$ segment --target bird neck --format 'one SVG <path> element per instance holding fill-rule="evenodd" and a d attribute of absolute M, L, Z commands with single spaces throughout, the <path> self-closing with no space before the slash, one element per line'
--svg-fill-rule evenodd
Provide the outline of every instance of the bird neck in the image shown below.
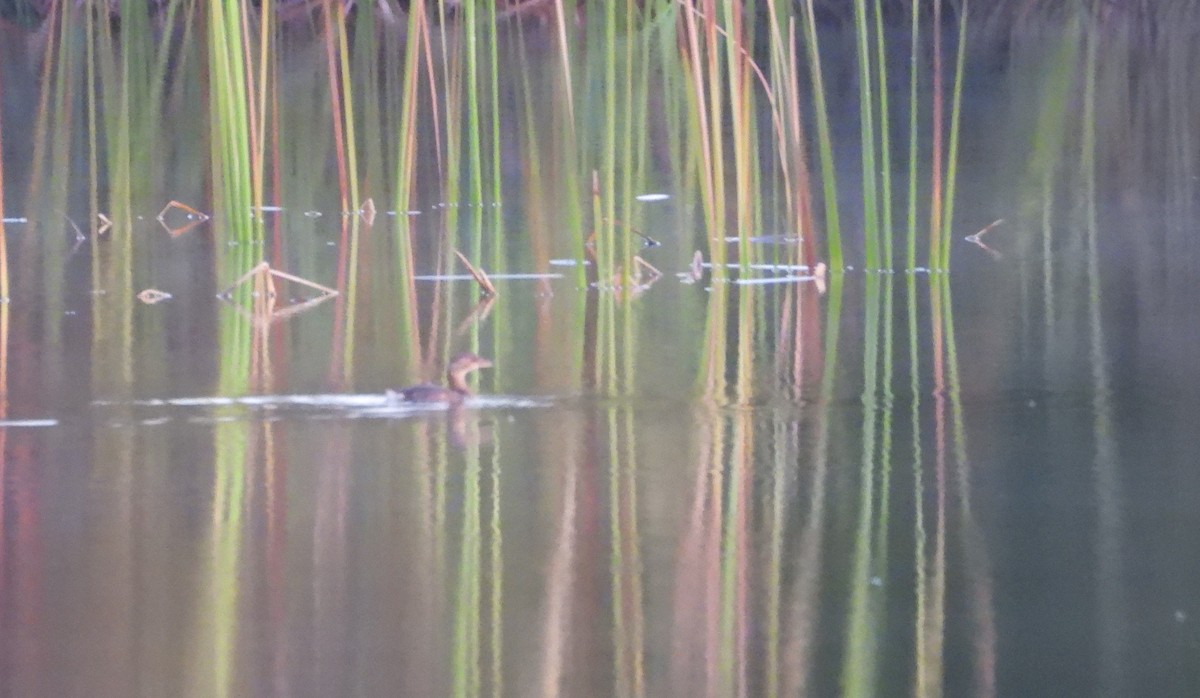
<path fill-rule="evenodd" d="M 467 370 L 460 370 L 458 371 L 452 371 L 448 372 L 447 377 L 449 388 L 455 392 L 464 395 L 468 395 L 472 394 L 471 390 L 467 383 L 466 378 Z"/>

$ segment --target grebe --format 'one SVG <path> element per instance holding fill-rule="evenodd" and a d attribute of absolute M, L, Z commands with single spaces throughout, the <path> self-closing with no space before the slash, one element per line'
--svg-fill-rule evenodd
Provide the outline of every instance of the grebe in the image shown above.
<path fill-rule="evenodd" d="M 421 403 L 444 403 L 457 404 L 473 394 L 466 382 L 466 375 L 475 370 L 493 366 L 492 361 L 469 352 L 455 355 L 447 367 L 446 379 L 448 387 L 431 384 L 423 384 L 387 391 L 388 400 Z"/>

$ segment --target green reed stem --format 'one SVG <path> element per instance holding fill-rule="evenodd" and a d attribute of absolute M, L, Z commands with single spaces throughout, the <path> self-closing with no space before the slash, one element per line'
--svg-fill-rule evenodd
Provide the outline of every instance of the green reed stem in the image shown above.
<path fill-rule="evenodd" d="M 919 108 L 917 96 L 920 59 L 919 47 L 919 3 L 911 2 L 909 108 L 908 190 L 908 217 L 906 269 L 910 274 L 916 267 L 917 206 L 918 189 L 917 184 L 918 170 L 918 116 Z"/>
<path fill-rule="evenodd" d="M 638 223 L 633 219 L 628 204 L 635 195 L 633 190 L 637 168 L 634 144 L 636 138 L 647 129 L 645 121 L 638 118 L 639 105 L 645 103 L 644 92 L 638 93 L 635 66 L 643 66 L 648 63 L 647 56 L 638 57 L 636 49 L 644 43 L 634 41 L 634 28 L 636 24 L 637 3 L 632 0 L 626 0 L 623 21 L 624 26 L 623 87 L 622 93 L 624 126 L 621 133 L 623 173 L 620 200 L 624 206 L 622 216 L 625 225 L 621 226 L 621 259 L 625 267 L 623 283 L 628 288 L 633 285 L 634 264 L 633 260 L 634 250 L 632 227 Z M 628 303 L 624 310 L 627 317 L 632 307 Z M 640 38 L 646 36 L 644 31 Z"/>
<path fill-rule="evenodd" d="M 464 41 L 462 23 L 452 24 L 446 19 L 444 2 L 438 1 L 444 97 L 441 101 L 446 127 L 446 166 L 443 184 L 443 202 L 459 203 L 462 171 L 463 129 L 462 121 L 463 109 L 463 69 L 462 50 L 453 54 L 448 54 L 448 46 Z M 444 211 L 447 231 L 457 231 L 458 215 L 458 206 L 449 206 Z"/>
<path fill-rule="evenodd" d="M 954 210 L 959 139 L 963 85 L 964 78 L 969 0 L 963 0 L 960 12 L 960 19 L 958 35 L 958 51 L 953 92 L 947 164 L 945 210 L 942 222 L 941 248 L 938 268 L 949 269 L 950 245 Z"/>
<path fill-rule="evenodd" d="M 412 208 L 413 178 L 417 147 L 416 137 L 417 125 L 417 110 L 419 94 L 418 77 L 422 46 L 427 35 L 422 29 L 427 24 L 424 0 L 417 0 L 411 7 L 407 34 L 410 39 L 406 42 L 400 93 L 400 133 L 396 163 L 396 181 L 395 204 L 400 214 Z M 397 216 L 402 238 L 407 239 L 408 216 Z"/>
<path fill-rule="evenodd" d="M 705 71 L 707 78 L 707 105 L 710 130 L 711 157 L 710 162 L 713 180 L 712 191 L 715 197 L 713 204 L 714 217 L 708 234 L 716 238 L 721 252 L 720 257 L 723 262 L 726 257 L 724 238 L 726 229 L 726 196 L 727 188 L 725 176 L 724 153 L 724 85 L 720 68 L 719 34 L 715 14 L 711 11 L 704 19 L 704 55 L 707 60 Z"/>
<path fill-rule="evenodd" d="M 862 188 L 864 212 L 863 222 L 864 232 L 865 262 L 868 270 L 879 268 L 879 216 L 876 152 L 877 148 L 874 121 L 875 100 L 872 87 L 870 48 L 870 37 L 865 0 L 855 0 L 854 13 L 859 73 L 859 101 L 862 172 Z"/>
<path fill-rule="evenodd" d="M 749 71 L 747 49 L 742 48 L 747 36 L 744 28 L 745 9 L 739 0 L 726 0 L 723 4 L 728 36 L 725 42 L 726 56 L 725 64 L 730 98 L 730 112 L 732 147 L 734 159 L 734 177 L 739 261 L 744 270 L 752 260 L 752 254 L 748 239 L 754 227 L 753 218 L 754 212 L 752 187 L 754 179 L 752 170 L 753 122 L 751 111 L 752 92 L 748 78 Z"/>
<path fill-rule="evenodd" d="M 483 184 L 482 131 L 479 98 L 479 75 L 480 69 L 478 48 L 480 27 L 477 14 L 477 0 L 465 0 L 462 5 L 465 52 L 466 95 L 468 112 L 467 135 L 470 170 L 470 202 L 477 204 L 483 203 Z M 472 258 L 479 260 L 481 240 L 472 239 Z"/>
<path fill-rule="evenodd" d="M 604 127 L 601 143 L 602 202 L 603 206 L 602 218 L 594 221 L 594 240 L 601 285 L 612 283 L 616 268 L 615 211 L 616 188 L 617 106 L 617 28 L 618 18 L 617 11 L 618 1 L 605 2 L 604 27 L 604 87 L 603 91 L 604 111 Z M 631 282 L 627 264 L 618 283 L 625 287 Z"/>
<path fill-rule="evenodd" d="M 345 5 L 336 2 L 337 12 L 338 63 L 340 70 L 340 97 L 341 115 L 334 118 L 340 118 L 344 124 L 345 141 L 344 146 L 347 157 L 348 182 L 350 189 L 350 201 L 346 212 L 357 211 L 361 205 L 359 192 L 356 131 L 353 86 L 354 82 L 350 73 L 350 55 L 347 35 L 348 31 Z"/>
<path fill-rule="evenodd" d="M 803 18 L 815 105 L 818 149 L 821 166 L 826 234 L 826 243 L 831 271 L 840 272 L 845 267 L 841 243 L 836 173 L 836 167 L 833 156 L 831 128 L 829 122 L 822 72 L 813 0 L 806 0 Z"/>
<path fill-rule="evenodd" d="M 97 219 L 100 212 L 99 193 L 99 111 L 97 106 L 99 102 L 99 79 L 96 52 L 96 33 L 91 25 L 96 21 L 92 13 L 87 13 L 87 19 L 85 23 L 85 88 L 87 96 L 87 109 L 86 113 L 88 153 L 89 195 L 89 218 Z M 98 278 L 100 255 L 92 255 L 93 278 Z M 57 60 L 59 66 L 67 66 L 61 53 Z M 40 162 L 42 158 L 35 158 L 35 163 Z"/>
<path fill-rule="evenodd" d="M 235 0 L 214 0 L 209 3 L 209 19 L 210 101 L 213 111 L 213 180 L 220 183 L 214 190 L 220 192 L 218 203 L 237 241 L 246 242 L 256 237 L 255 227 L 251 225 L 249 214 L 253 206 L 253 184 L 249 142 L 251 129 L 243 37 L 239 3 Z"/>
<path fill-rule="evenodd" d="M 892 204 L 890 119 L 889 94 L 886 63 L 886 46 L 883 19 L 882 0 L 875 0 L 874 4 L 877 74 L 877 87 L 879 96 L 880 134 L 880 172 L 881 182 L 880 203 L 883 253 L 882 266 L 890 270 L 894 265 L 893 250 L 893 229 Z"/>
<path fill-rule="evenodd" d="M 940 256 L 942 228 L 941 219 L 944 212 L 943 199 L 944 194 L 943 181 L 944 113 L 943 92 L 942 19 L 942 0 L 933 0 L 932 45 L 932 146 L 929 241 L 929 266 L 933 269 L 940 269 Z"/>
<path fill-rule="evenodd" d="M 503 181 L 501 165 L 501 120 L 499 82 L 499 43 L 498 24 L 496 14 L 496 3 L 487 3 L 488 12 L 489 74 L 490 79 L 489 90 L 491 117 L 491 204 L 503 204 Z M 494 270 L 501 271 L 504 248 L 504 217 L 502 213 L 490 218 L 490 228 L 492 232 L 492 265 Z"/>

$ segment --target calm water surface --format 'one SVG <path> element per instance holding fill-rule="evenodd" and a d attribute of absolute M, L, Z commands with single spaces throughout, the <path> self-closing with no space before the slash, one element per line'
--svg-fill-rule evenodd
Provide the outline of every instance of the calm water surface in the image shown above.
<path fill-rule="evenodd" d="M 139 158 L 125 224 L 77 243 L 68 216 L 90 234 L 85 144 L 59 156 L 37 146 L 37 65 L 3 38 L 4 216 L 29 219 L 4 225 L 12 285 L 1 315 L 4 425 L 0 427 L 0 694 L 17 696 L 240 695 L 702 695 L 1193 696 L 1200 685 L 1200 490 L 1195 413 L 1200 404 L 1200 320 L 1196 44 L 1172 44 L 1172 59 L 1145 58 L 1131 87 L 1126 66 L 1098 71 L 1094 181 L 1088 181 L 1075 87 L 1056 131 L 1062 151 L 1047 165 L 1046 82 L 1058 43 L 1034 36 L 1010 55 L 980 55 L 968 93 L 951 274 L 845 271 L 822 294 L 812 282 L 756 286 L 679 280 L 705 236 L 689 179 L 662 162 L 643 190 L 672 194 L 667 201 L 626 204 L 659 246 L 643 253 L 665 276 L 636 296 L 579 287 L 572 267 L 550 263 L 575 254 L 552 172 L 535 185 L 520 136 L 505 137 L 503 201 L 448 213 L 430 193 L 403 234 L 388 211 L 392 184 L 373 189 L 380 216 L 369 228 L 341 214 L 327 127 L 285 112 L 285 140 L 304 166 L 286 170 L 263 250 L 242 250 L 217 219 L 173 237 L 153 217 L 173 198 L 204 209 L 207 169 L 185 109 Z M 341 292 L 302 311 L 265 321 L 216 295 L 260 259 Z M 477 381 L 483 397 L 457 410 L 415 410 L 383 402 L 385 388 L 437 377 L 446 355 L 469 348 L 496 361 Z M 499 299 L 482 309 L 471 281 L 410 280 L 410 275 L 454 272 L 448 243 L 468 250 L 471 231 L 501 226 L 506 244 L 482 249 L 489 272 L 565 274 L 565 278 L 497 280 Z M 325 80 L 297 49 L 295 113 L 308 113 L 303 84 Z M 962 239 L 1000 217 L 1006 221 L 980 238 L 991 251 Z M 403 270 L 400 233 L 413 240 L 412 272 Z M 320 293 L 281 282 L 288 303 Z M 150 287 L 173 297 L 145 305 L 133 295 Z M 843 148 L 847 172 L 859 156 Z"/>

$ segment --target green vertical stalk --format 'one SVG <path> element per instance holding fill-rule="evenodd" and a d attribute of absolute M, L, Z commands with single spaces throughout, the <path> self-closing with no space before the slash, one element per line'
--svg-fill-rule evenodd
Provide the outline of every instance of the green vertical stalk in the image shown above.
<path fill-rule="evenodd" d="M 458 205 L 460 197 L 463 139 L 462 115 L 463 111 L 463 62 L 460 51 L 452 56 L 447 53 L 447 47 L 454 40 L 463 41 L 463 28 L 461 23 L 450 23 L 445 16 L 445 2 L 438 2 L 441 43 L 444 98 L 442 103 L 446 127 L 446 167 L 443 184 L 443 202 L 451 202 L 456 205 L 443 208 L 447 231 L 456 231 L 458 223 Z M 457 32 L 457 37 L 452 35 Z"/>
<path fill-rule="evenodd" d="M 634 199 L 633 187 L 635 178 L 635 161 L 633 144 L 637 133 L 645 131 L 645 124 L 636 121 L 635 82 L 634 65 L 644 65 L 646 61 L 637 61 L 635 51 L 638 43 L 633 40 L 635 23 L 636 3 L 630 0 L 626 0 L 623 21 L 625 31 L 624 42 L 622 94 L 624 128 L 621 129 L 621 161 L 623 165 L 620 200 L 626 204 Z M 635 269 L 633 259 L 634 254 L 632 226 L 637 224 L 630 217 L 629 208 L 623 208 L 623 217 L 625 225 L 621 226 L 621 259 L 626 269 L 622 282 L 625 288 L 632 288 Z M 631 304 L 627 304 L 624 313 L 627 317 L 631 311 Z"/>
<path fill-rule="evenodd" d="M 840 272 L 845 268 L 841 243 L 836 173 L 836 166 L 833 158 L 831 129 L 829 123 L 821 65 L 813 0 L 806 0 L 803 18 L 815 105 L 815 116 L 817 124 L 817 136 L 823 192 L 827 250 L 830 270 L 834 272 Z"/>
<path fill-rule="evenodd" d="M 929 268 L 939 269 L 942 230 L 941 219 L 944 212 L 943 208 L 944 108 L 944 79 L 942 41 L 942 0 L 932 0 L 933 7 L 932 36 L 932 75 L 931 118 L 932 139 L 931 188 L 929 238 Z"/>
<path fill-rule="evenodd" d="M 422 55 L 427 55 L 428 25 L 425 0 L 416 0 L 410 8 L 408 19 L 408 41 L 404 42 L 404 55 L 399 99 L 400 124 L 396 156 L 396 246 L 397 344 L 401 349 L 401 360 L 404 367 L 412 369 L 420 352 L 419 322 L 413 276 L 415 272 L 413 263 L 412 220 L 404 213 L 413 207 L 414 176 L 416 159 L 420 87 L 418 81 Z"/>
<path fill-rule="evenodd" d="M 361 85 L 379 86 L 361 91 L 361 118 L 363 142 L 372 146 L 364 148 L 362 172 L 363 182 L 368 184 L 389 181 L 384 172 L 387 155 L 396 151 L 392 139 L 397 135 L 392 128 L 395 122 L 389 118 L 385 127 L 383 115 L 393 113 L 380 105 L 384 97 L 392 94 L 393 83 L 388 82 L 388 66 L 395 65 L 395 58 L 399 53 L 389 40 L 394 33 L 384 34 L 379 21 L 372 12 L 358 14 L 356 18 L 357 25 L 353 35 L 355 45 L 351 50 L 355 59 L 353 80 Z M 406 37 L 404 42 L 419 41 L 417 37 Z M 364 195 L 371 194 L 364 188 Z M 380 61 L 379 56 L 387 56 Z"/>
<path fill-rule="evenodd" d="M 743 27 L 745 9 L 741 0 L 725 0 L 723 5 L 728 34 L 725 44 L 726 52 L 725 64 L 729 90 L 732 146 L 734 161 L 735 198 L 739 261 L 745 271 L 752 260 L 752 253 L 748 238 L 754 228 L 753 216 L 755 211 L 753 205 L 752 136 L 753 120 L 751 116 L 752 91 L 748 79 L 748 52 L 753 47 L 743 48 L 744 39 L 748 37 Z"/>
<path fill-rule="evenodd" d="M 489 93 L 491 104 L 491 196 L 493 205 L 503 204 L 503 180 L 501 168 L 501 120 L 499 82 L 498 25 L 496 13 L 496 3 L 487 3 L 488 11 L 489 74 L 490 78 Z M 493 268 L 498 271 L 502 270 L 502 263 L 504 231 L 503 225 L 504 217 L 502 214 L 491 217 Z"/>
<path fill-rule="evenodd" d="M 73 37 L 80 31 L 72 18 L 81 13 L 70 12 L 65 5 L 55 4 L 47 21 L 48 43 L 42 56 L 43 64 L 39 85 L 38 117 L 35 127 L 28 202 L 44 211 L 66 210 L 69 196 L 69 175 L 74 169 L 70 148 L 72 142 L 74 109 L 70 97 L 80 88 L 75 78 L 79 73 L 79 47 Z M 58 220 L 48 225 L 48 235 L 40 235 L 37 220 L 32 218 L 28 235 L 17 236 L 13 269 L 31 268 L 42 259 L 64 259 L 66 255 L 66 237 L 59 235 L 61 225 Z M 89 143 L 89 205 L 93 217 L 100 212 L 99 149 L 96 144 L 101 141 L 95 121 L 89 121 L 87 136 Z M 41 274 L 42 307 L 47 316 L 61 315 L 65 306 L 64 297 L 65 273 Z M 87 80 L 83 87 L 86 91 L 89 113 L 94 115 L 99 98 L 96 65 L 96 49 L 94 40 L 86 44 Z M 47 323 L 43 340 L 50 346 L 60 346 L 63 323 Z M 101 254 L 91 254 L 93 288 L 105 288 L 101 275 Z M 92 322 L 93 335 L 103 333 L 102 314 L 94 312 Z M 96 295 L 92 300 L 93 311 L 106 299 Z M 84 32 L 90 39 L 92 34 L 85 20 Z"/>
<path fill-rule="evenodd" d="M 612 283 L 616 272 L 615 207 L 616 189 L 617 105 L 617 11 L 618 1 L 605 2 L 604 27 L 604 76 L 603 80 L 604 128 L 601 140 L 601 173 L 603 210 L 600 218 L 593 221 L 595 248 L 599 264 L 601 285 Z M 617 282 L 626 288 L 630 283 L 629 267 L 626 263 L 622 272 L 622 278 Z"/>
<path fill-rule="evenodd" d="M 253 206 L 253 182 L 249 143 L 251 130 L 242 26 L 238 0 L 214 0 L 209 3 L 208 44 L 210 75 L 210 103 L 213 110 L 212 130 L 214 191 L 218 193 L 217 204 L 238 242 L 247 242 L 258 237 L 259 227 L 252 224 L 249 213 Z"/>
<path fill-rule="evenodd" d="M 766 10 L 769 33 L 767 44 L 770 60 L 769 66 L 771 74 L 775 76 L 773 88 L 776 112 L 781 120 L 786 110 L 791 104 L 791 91 L 795 67 L 788 56 L 790 45 L 784 37 L 781 27 L 786 10 L 783 3 L 776 0 L 766 0 Z M 784 138 L 781 132 L 777 146 L 780 151 L 780 164 L 785 180 L 790 178 L 789 167 L 795 145 L 792 138 Z M 794 214 L 796 203 L 793 199 L 795 193 L 790 186 L 784 185 L 785 206 L 791 228 L 806 237 L 810 236 L 810 232 L 803 232 L 798 219 Z"/>
<path fill-rule="evenodd" d="M 413 179 L 417 147 L 416 137 L 418 98 L 419 93 L 418 78 L 424 34 L 422 30 L 426 22 L 424 0 L 416 0 L 410 9 L 407 35 L 409 39 L 405 43 L 405 49 L 400 91 L 400 116 L 398 150 L 396 157 L 396 188 L 394 195 L 398 214 L 412 209 Z M 397 222 L 400 227 L 401 239 L 407 241 L 408 217 L 403 215 L 397 215 Z"/>
<path fill-rule="evenodd" d="M 255 151 L 252 156 L 252 160 L 256 165 L 252 185 L 255 206 L 260 207 L 266 203 L 264 180 L 266 171 L 265 167 L 267 147 L 267 98 L 271 91 L 271 80 L 274 75 L 275 52 L 273 42 L 275 22 L 275 0 L 262 0 L 259 12 L 259 47 L 257 89 L 257 121 L 255 135 Z M 243 7 L 243 13 L 247 12 L 248 8 Z M 277 190 L 274 195 L 280 196 Z"/>
<path fill-rule="evenodd" d="M 571 37 L 567 30 L 566 9 L 563 0 L 551 0 L 554 4 L 554 32 L 560 70 L 558 74 L 565 97 L 560 104 L 565 104 L 565 114 L 559 112 L 560 118 L 564 121 L 567 140 L 564 185 L 570 195 L 566 197 L 566 225 L 573 235 L 577 263 L 574 268 L 576 285 L 582 289 L 587 283 L 587 270 L 584 264 L 586 253 L 586 242 L 585 207 L 579 194 L 583 189 L 585 179 L 584 170 L 580 164 L 581 140 L 579 136 L 580 125 L 575 111 L 574 88 L 574 77 L 572 65 Z"/>
<path fill-rule="evenodd" d="M 908 216 L 906 270 L 911 274 L 916 267 L 917 205 L 918 189 L 917 185 L 919 152 L 918 147 L 918 81 L 920 61 L 919 46 L 919 2 L 911 2 L 910 50 L 909 67 L 910 72 L 909 91 L 909 137 L 908 160 Z"/>
<path fill-rule="evenodd" d="M 359 299 L 358 289 L 360 252 L 360 232 L 363 221 L 360 216 L 355 215 L 348 218 L 343 217 L 343 226 L 350 225 L 349 248 L 346 257 L 346 282 L 343 290 L 345 311 L 344 328 L 344 344 L 342 353 L 341 384 L 352 384 L 355 364 L 356 325 L 358 313 Z"/>
<path fill-rule="evenodd" d="M 709 135 L 711 151 L 710 165 L 712 169 L 713 184 L 712 189 L 714 195 L 712 227 L 709 231 L 709 235 L 718 241 L 718 246 L 721 250 L 721 262 L 725 260 L 726 203 L 725 205 L 727 187 L 724 172 L 724 86 L 721 78 L 719 42 L 714 3 L 709 5 L 710 11 L 705 19 L 705 40 L 704 55 L 707 60 L 705 72 L 707 79 L 708 117 L 711 131 Z M 713 268 L 714 275 L 718 275 L 718 270 Z M 724 274 L 723 268 L 719 273 Z"/>
<path fill-rule="evenodd" d="M 881 227 L 883 253 L 882 266 L 891 271 L 894 264 L 892 207 L 890 118 L 889 97 L 886 62 L 886 46 L 883 20 L 882 0 L 875 0 L 874 4 L 877 80 L 879 98 L 880 134 L 879 142 L 880 152 L 880 195 Z M 918 5 L 914 0 L 913 5 Z"/>
<path fill-rule="evenodd" d="M 642 26 L 640 32 L 640 55 L 634 59 L 634 64 L 639 67 L 633 92 L 630 98 L 636 106 L 630 111 L 632 122 L 630 131 L 637 135 L 628 141 L 632 152 L 632 157 L 635 162 L 633 180 L 630 186 L 642 187 L 647 184 L 647 168 L 650 162 L 650 151 L 649 134 L 652 115 L 649 110 L 650 80 L 651 67 L 655 56 L 655 40 L 657 33 L 650 27 Z M 645 10 L 640 17 L 635 13 L 637 2 L 629 2 L 629 21 L 632 26 L 636 21 L 646 22 Z M 664 79 L 659 75 L 655 79 Z M 662 115 L 653 115 L 656 119 Z"/>
<path fill-rule="evenodd" d="M 683 10 L 684 38 L 683 53 L 688 71 L 688 88 L 689 124 L 699 155 L 695 160 L 705 216 L 713 278 L 722 280 L 726 273 L 724 266 L 727 256 L 727 247 L 724 241 L 726 225 L 726 190 L 724 156 L 724 84 L 719 43 L 721 38 L 715 15 L 715 1 L 704 4 L 704 11 L 687 5 Z"/>
<path fill-rule="evenodd" d="M 347 155 L 347 166 L 350 191 L 350 200 L 347 212 L 357 211 L 361 205 L 359 195 L 356 129 L 353 90 L 353 81 L 350 72 L 350 57 L 347 34 L 348 30 L 344 4 L 336 3 L 337 11 L 336 33 L 338 41 L 339 89 L 341 113 L 334 118 L 340 118 L 344 125 L 345 142 L 343 146 Z"/>
<path fill-rule="evenodd" d="M 938 268 L 947 270 L 949 266 L 951 231 L 952 231 L 956 183 L 957 165 L 966 47 L 969 0 L 964 0 L 960 9 L 960 19 L 958 35 L 958 50 L 951 113 L 950 138 L 947 160 L 946 193 L 942 221 L 941 246 L 940 250 Z"/>
<path fill-rule="evenodd" d="M 99 101 L 99 80 L 96 53 L 96 33 L 91 26 L 95 21 L 93 13 L 88 12 L 85 24 L 85 52 L 86 56 L 85 79 L 85 89 L 87 97 L 87 111 L 86 118 L 87 128 L 89 189 L 89 217 L 96 221 L 100 212 L 99 191 L 99 146 L 100 140 L 98 136 L 99 112 L 97 105 Z M 98 279 L 100 255 L 92 255 L 93 277 Z M 61 53 L 58 63 L 63 65 Z M 36 158 L 35 163 L 40 162 L 41 158 Z M 65 37 L 59 36 L 60 41 Z"/>
<path fill-rule="evenodd" d="M 854 11 L 859 72 L 859 101 L 862 172 L 862 185 L 864 220 L 865 265 L 869 271 L 879 268 L 879 216 L 876 153 L 877 148 L 874 121 L 875 102 L 872 87 L 870 48 L 870 37 L 865 0 L 854 0 Z"/>
<path fill-rule="evenodd" d="M 467 131 L 468 148 L 470 167 L 470 203 L 482 204 L 483 196 L 482 128 L 479 101 L 479 78 L 480 66 L 479 61 L 478 38 L 480 23 L 477 16 L 477 0 L 465 0 L 462 4 L 465 56 L 466 95 L 468 112 Z M 472 239 L 472 258 L 478 260 L 480 255 L 480 239 Z"/>

